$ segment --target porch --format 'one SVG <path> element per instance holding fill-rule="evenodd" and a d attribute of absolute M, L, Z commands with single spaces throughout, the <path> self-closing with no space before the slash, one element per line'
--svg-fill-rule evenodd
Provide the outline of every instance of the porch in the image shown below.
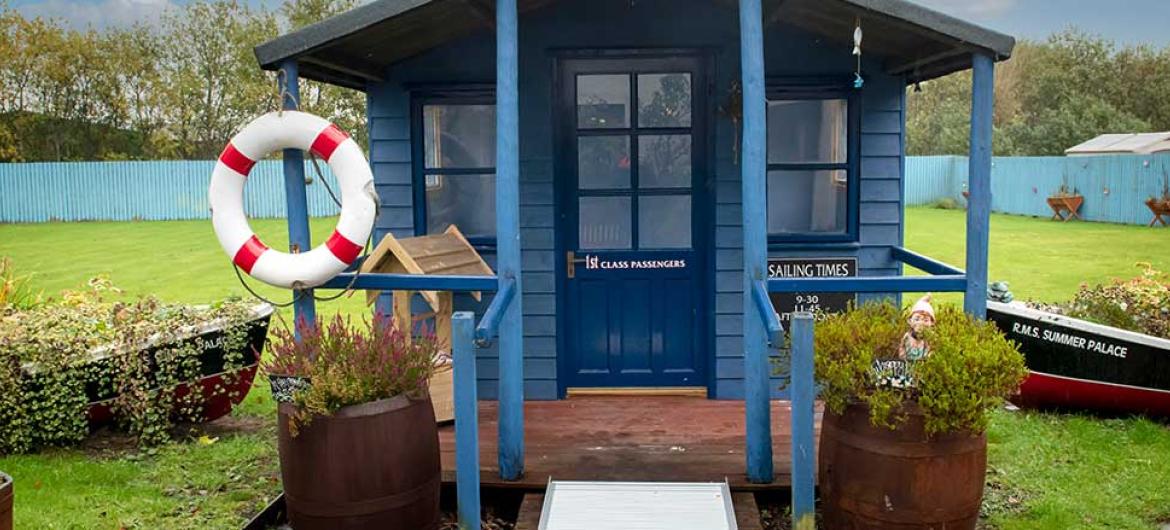
<path fill-rule="evenodd" d="M 727 482 L 734 491 L 787 490 L 792 484 L 790 462 L 785 458 L 777 459 L 774 482 L 756 483 L 749 480 L 744 469 L 746 420 L 744 401 L 672 396 L 586 396 L 557 401 L 527 401 L 524 405 L 525 473 L 519 480 L 504 480 L 500 476 L 497 460 L 498 402 L 484 401 L 479 403 L 480 474 L 481 486 L 488 488 L 514 488 L 542 492 L 549 480 Z M 791 404 L 786 401 L 771 401 L 772 454 L 791 455 Z M 455 428 L 449 424 L 440 430 L 444 484 L 454 484 L 456 479 Z M 821 415 L 819 405 L 816 414 L 816 431 L 819 437 Z"/>

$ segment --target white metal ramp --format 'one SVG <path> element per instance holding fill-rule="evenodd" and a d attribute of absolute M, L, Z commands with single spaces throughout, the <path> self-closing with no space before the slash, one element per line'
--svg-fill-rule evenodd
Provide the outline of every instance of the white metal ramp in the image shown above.
<path fill-rule="evenodd" d="M 727 483 L 617 482 L 550 481 L 546 491 L 538 530 L 738 530 L 730 490 Z"/>

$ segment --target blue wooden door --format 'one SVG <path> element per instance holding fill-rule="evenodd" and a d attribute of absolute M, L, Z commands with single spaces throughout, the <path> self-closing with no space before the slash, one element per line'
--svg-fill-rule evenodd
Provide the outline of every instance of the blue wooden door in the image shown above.
<path fill-rule="evenodd" d="M 706 245 L 709 238 L 706 150 L 707 138 L 704 98 L 707 91 L 701 60 L 695 56 L 563 60 L 560 65 L 558 168 L 556 178 L 561 191 L 559 205 L 561 296 L 564 339 L 561 360 L 562 387 L 707 386 Z"/>

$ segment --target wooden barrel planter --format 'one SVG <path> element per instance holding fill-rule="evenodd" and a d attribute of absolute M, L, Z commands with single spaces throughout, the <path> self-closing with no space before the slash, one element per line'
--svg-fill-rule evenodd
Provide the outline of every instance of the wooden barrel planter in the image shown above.
<path fill-rule="evenodd" d="M 284 403 L 279 404 L 279 449 L 283 483 L 290 521 L 296 530 L 343 529 L 427 530 L 438 528 L 440 513 L 439 501 L 441 471 L 437 429 L 431 399 L 414 400 L 398 397 L 343 408 L 329 417 L 316 417 L 293 438 L 287 423 L 295 405 Z"/>
<path fill-rule="evenodd" d="M 949 530 L 974 529 L 978 520 L 986 471 L 986 436 L 967 433 L 950 433 L 927 437 L 924 430 L 922 410 L 915 404 L 905 406 L 907 421 L 894 430 L 871 425 L 868 405 L 854 403 L 839 416 L 826 409 L 823 420 L 819 459 L 819 479 L 825 528 L 858 530 L 865 529 L 945 529 Z"/>
<path fill-rule="evenodd" d="M 14 483 L 12 478 L 4 473 L 0 473 L 0 530 L 13 530 Z"/>

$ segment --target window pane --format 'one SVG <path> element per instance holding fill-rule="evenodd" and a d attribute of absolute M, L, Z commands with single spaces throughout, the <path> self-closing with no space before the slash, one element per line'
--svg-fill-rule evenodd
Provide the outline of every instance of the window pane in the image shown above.
<path fill-rule="evenodd" d="M 691 195 L 644 196 L 639 197 L 639 248 L 646 249 L 677 248 L 690 248 L 692 227 L 691 216 Z"/>
<path fill-rule="evenodd" d="M 630 249 L 632 240 L 631 233 L 631 197 L 579 197 L 579 248 L 584 249 Z"/>
<path fill-rule="evenodd" d="M 584 129 L 607 128 L 624 128 L 629 126 L 630 80 L 629 75 L 582 75 L 577 77 L 577 99 L 578 127 Z"/>
<path fill-rule="evenodd" d="M 830 100 L 769 100 L 767 113 L 768 163 L 843 163 L 847 161 L 847 101 L 840 99 Z"/>
<path fill-rule="evenodd" d="M 692 94 L 690 73 L 670 73 L 668 74 L 644 74 L 638 76 L 638 126 L 643 128 L 654 127 L 689 127 L 691 123 Z"/>
<path fill-rule="evenodd" d="M 770 234 L 825 234 L 844 233 L 846 229 L 847 197 L 847 172 L 843 170 L 783 170 L 768 172 L 767 184 L 768 206 L 768 230 Z"/>
<path fill-rule="evenodd" d="M 433 174 L 425 177 L 426 193 L 427 232 L 431 234 L 441 233 L 454 224 L 465 236 L 472 237 L 479 236 L 494 237 L 496 232 L 495 217 L 495 174 L 462 175 Z"/>
<path fill-rule="evenodd" d="M 638 150 L 639 188 L 659 188 L 690 187 L 692 170 L 691 135 L 643 135 L 638 137 Z"/>
<path fill-rule="evenodd" d="M 492 168 L 495 164 L 496 139 L 495 134 L 495 105 L 426 105 L 423 109 L 425 160 L 426 168 Z"/>
<path fill-rule="evenodd" d="M 609 189 L 630 187 L 630 151 L 629 136 L 578 136 L 578 167 L 579 189 Z"/>

